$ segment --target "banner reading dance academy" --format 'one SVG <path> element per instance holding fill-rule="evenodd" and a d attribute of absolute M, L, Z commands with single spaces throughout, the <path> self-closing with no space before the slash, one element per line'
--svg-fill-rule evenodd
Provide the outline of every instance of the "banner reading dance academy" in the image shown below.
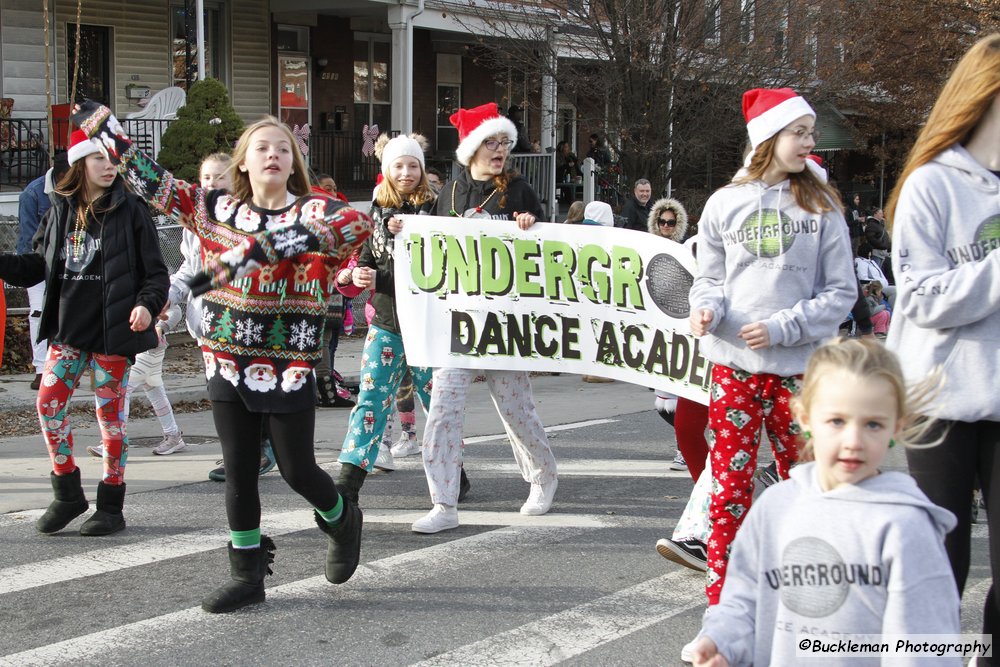
<path fill-rule="evenodd" d="M 560 372 L 597 375 L 657 388 L 707 404 L 710 364 L 699 351 L 699 341 L 690 335 L 688 295 L 696 265 L 689 248 L 648 233 L 594 226 L 538 223 L 525 232 L 509 221 L 402 215 L 404 228 L 394 241 L 396 301 L 408 363 L 417 366 Z"/>

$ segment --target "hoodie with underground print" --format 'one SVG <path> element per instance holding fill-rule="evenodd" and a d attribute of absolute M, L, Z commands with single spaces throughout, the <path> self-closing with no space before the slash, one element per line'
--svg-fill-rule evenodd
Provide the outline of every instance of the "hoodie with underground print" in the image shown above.
<path fill-rule="evenodd" d="M 710 361 L 752 373 L 769 373 L 785 376 L 803 373 L 810 354 L 825 339 L 835 335 L 855 303 L 858 294 L 847 227 L 840 212 L 812 213 L 797 206 L 787 180 L 770 187 L 759 181 L 730 185 L 715 192 L 707 202 L 699 224 L 698 273 L 689 295 L 691 310 L 710 309 L 714 314 L 709 333 L 702 339 L 701 350 Z M 742 326 L 763 321 L 769 331 L 770 347 L 752 351 L 738 335 Z"/>
<path fill-rule="evenodd" d="M 735 539 L 720 603 L 707 611 L 700 635 L 710 637 L 731 665 L 843 665 L 844 655 L 806 658 L 796 652 L 799 636 L 806 634 L 834 643 L 851 635 L 910 634 L 958 634 L 960 601 L 943 542 L 957 522 L 953 514 L 931 503 L 908 475 L 894 471 L 877 475 L 858 483 L 823 492 L 816 479 L 814 462 L 792 468 L 791 478 L 766 490 L 754 504 Z M 926 659 L 894 657 L 892 665 L 925 664 Z M 879 657 L 852 659 L 851 665 L 880 665 Z M 962 665 L 961 658 L 943 659 L 943 664 Z"/>
<path fill-rule="evenodd" d="M 918 382 L 937 366 L 943 367 L 944 384 L 927 410 L 936 417 L 961 421 L 1000 420 L 1000 394 L 994 389 L 1000 369 L 1000 248 L 1000 179 L 974 160 L 961 146 L 946 149 L 931 161 L 915 170 L 905 181 L 893 219 L 892 262 L 898 292 L 886 345 L 904 360 L 903 369 L 909 382 Z"/>

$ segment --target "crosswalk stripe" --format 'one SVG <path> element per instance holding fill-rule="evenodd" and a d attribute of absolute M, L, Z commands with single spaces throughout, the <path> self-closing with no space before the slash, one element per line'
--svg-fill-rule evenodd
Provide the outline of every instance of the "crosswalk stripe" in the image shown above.
<path fill-rule="evenodd" d="M 499 553 L 510 553 L 558 542 L 579 533 L 582 529 L 564 528 L 541 528 L 536 530 L 501 528 L 380 559 L 360 566 L 350 581 L 342 586 L 333 586 L 321 575 L 267 589 L 267 602 L 254 608 L 276 613 L 301 608 L 311 600 L 343 602 L 347 599 L 370 599 L 373 589 L 387 584 L 393 587 L 409 586 L 421 580 L 465 568 L 474 567 Z M 36 665 L 75 664 L 89 660 L 106 660 L 111 654 L 122 660 L 124 648 L 140 650 L 146 655 L 187 643 L 194 645 L 204 640 L 205 632 L 216 633 L 245 631 L 246 613 L 208 614 L 196 606 L 174 612 L 1 657 L 0 667 L 26 667 Z M 170 643 L 163 644 L 164 628 L 169 628 Z M 280 568 L 280 552 L 275 565 Z"/>
<path fill-rule="evenodd" d="M 609 459 L 576 459 L 569 461 L 557 461 L 557 476 L 622 477 L 690 478 L 688 471 L 672 471 L 668 469 L 669 461 L 665 459 L 637 460 Z M 484 472 L 522 475 L 517 464 L 506 459 L 495 458 L 487 459 L 477 457 L 468 464 L 467 472 L 474 483 L 476 475 Z M 423 470 L 422 460 L 418 457 L 408 457 L 403 459 L 397 458 L 395 464 L 397 470 Z M 322 467 L 336 467 L 340 464 L 327 464 Z"/>
<path fill-rule="evenodd" d="M 689 572 L 676 571 L 644 582 L 561 612 L 441 654 L 417 663 L 413 667 L 441 667 L 457 665 L 553 665 L 589 651 L 670 618 L 705 606 L 703 578 L 691 576 Z"/>
<path fill-rule="evenodd" d="M 545 433 L 551 433 L 606 424 L 617 423 L 618 419 L 596 419 L 544 427 Z M 506 433 L 480 436 L 464 438 L 464 443 L 467 445 L 506 439 L 507 437 Z"/>
<path fill-rule="evenodd" d="M 6 568 L 0 570 L 0 595 L 140 566 L 226 547 L 227 537 L 222 529 L 213 528 L 144 541 L 136 544 L 122 545 Z M 544 528 L 600 528 L 622 524 L 621 520 L 608 516 L 551 513 L 543 516 L 527 516 L 512 512 L 462 511 L 459 515 L 461 524 L 467 526 L 510 526 Z M 262 532 L 273 537 L 315 528 L 312 512 L 296 510 L 262 516 Z M 376 509 L 365 511 L 364 519 L 367 524 L 410 524 L 425 515 L 426 511 Z"/>

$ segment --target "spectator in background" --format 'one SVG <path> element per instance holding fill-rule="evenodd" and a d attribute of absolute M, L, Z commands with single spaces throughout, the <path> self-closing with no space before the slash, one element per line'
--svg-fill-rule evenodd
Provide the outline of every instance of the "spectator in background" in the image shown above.
<path fill-rule="evenodd" d="M 864 229 L 864 240 L 872 249 L 872 256 L 880 265 L 886 276 L 891 278 L 891 262 L 886 261 L 891 247 L 891 240 L 886 228 L 883 209 L 875 204 L 865 222 Z"/>
<path fill-rule="evenodd" d="M 565 220 L 564 221 L 565 224 L 578 224 L 582 223 L 584 218 L 585 206 L 582 201 L 575 201 L 570 206 Z"/>
<path fill-rule="evenodd" d="M 507 117 L 514 125 L 517 132 L 517 140 L 511 151 L 513 153 L 529 153 L 533 152 L 532 146 L 523 123 L 523 111 L 521 107 L 516 105 L 511 105 L 508 110 Z"/>
<path fill-rule="evenodd" d="M 337 185 L 333 177 L 328 174 L 320 174 L 317 178 L 317 182 L 318 188 L 332 196 L 336 199 L 349 204 L 347 197 L 337 189 Z"/>
<path fill-rule="evenodd" d="M 432 167 L 428 167 L 425 172 L 429 185 L 436 195 L 440 192 L 445 180 L 444 174 L 439 169 Z"/>
<path fill-rule="evenodd" d="M 50 194 L 69 169 L 66 153 L 62 152 L 56 155 L 52 167 L 42 176 L 29 183 L 19 197 L 18 204 L 19 232 L 15 251 L 17 255 L 31 254 L 33 245 L 32 240 L 41 222 L 51 205 Z M 27 288 L 29 304 L 29 332 L 32 349 L 32 361 L 35 371 L 35 377 L 30 386 L 33 391 L 39 389 L 47 351 L 47 340 L 37 340 L 44 293 L 44 281 Z"/>
<path fill-rule="evenodd" d="M 855 194 L 852 199 L 845 216 L 849 228 L 852 250 L 855 256 L 857 256 L 859 247 L 864 237 L 864 221 L 865 217 L 861 205 L 861 198 L 860 194 Z"/>
<path fill-rule="evenodd" d="M 592 158 L 597 166 L 602 170 L 607 168 L 613 162 L 612 157 L 604 139 L 598 133 L 594 133 L 589 136 L 590 148 L 586 157 Z"/>
<path fill-rule="evenodd" d="M 625 219 L 624 228 L 639 231 L 647 231 L 649 218 L 652 207 L 651 198 L 652 192 L 650 182 L 645 178 L 635 181 L 633 194 L 626 202 L 622 210 L 622 215 Z"/>

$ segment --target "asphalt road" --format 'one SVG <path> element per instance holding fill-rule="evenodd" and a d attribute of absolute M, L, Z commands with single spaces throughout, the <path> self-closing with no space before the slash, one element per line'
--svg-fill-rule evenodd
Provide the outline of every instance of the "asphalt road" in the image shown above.
<path fill-rule="evenodd" d="M 674 451 L 673 432 L 652 410 L 652 392 L 620 383 L 589 386 L 574 376 L 536 378 L 536 395 L 560 468 L 560 485 L 552 511 L 544 517 L 523 517 L 516 511 L 528 495 L 483 385 L 475 385 L 467 426 L 466 462 L 473 489 L 459 511 L 461 527 L 434 535 L 412 534 L 409 524 L 430 509 L 426 484 L 418 456 L 399 460 L 396 472 L 371 476 L 361 494 L 365 518 L 361 567 L 349 583 L 333 587 L 322 577 L 326 538 L 315 529 L 308 506 L 273 472 L 261 479 L 265 531 L 275 539 L 277 551 L 266 603 L 228 615 L 207 615 L 199 609 L 200 598 L 227 578 L 222 485 L 204 480 L 218 449 L 210 442 L 171 457 L 154 457 L 134 446 L 128 464 L 138 480 L 126 503 L 127 531 L 107 538 L 83 538 L 74 532 L 80 520 L 58 535 L 40 536 L 32 524 L 45 505 L 0 515 L 0 664 L 5 665 L 471 665 L 679 665 L 680 647 L 696 634 L 704 607 L 703 576 L 665 561 L 654 549 L 656 539 L 668 535 L 693 486 L 686 474 L 667 470 Z M 988 580 L 985 528 L 976 533 L 964 624 L 967 632 L 978 632 Z M 320 463 L 332 471 L 347 411 L 321 410 L 316 444 Z M 212 435 L 209 415 L 182 415 L 185 433 Z M 155 422 L 146 419 L 129 428 L 135 438 L 155 434 Z M 97 460 L 81 462 L 85 478 L 96 480 Z"/>

